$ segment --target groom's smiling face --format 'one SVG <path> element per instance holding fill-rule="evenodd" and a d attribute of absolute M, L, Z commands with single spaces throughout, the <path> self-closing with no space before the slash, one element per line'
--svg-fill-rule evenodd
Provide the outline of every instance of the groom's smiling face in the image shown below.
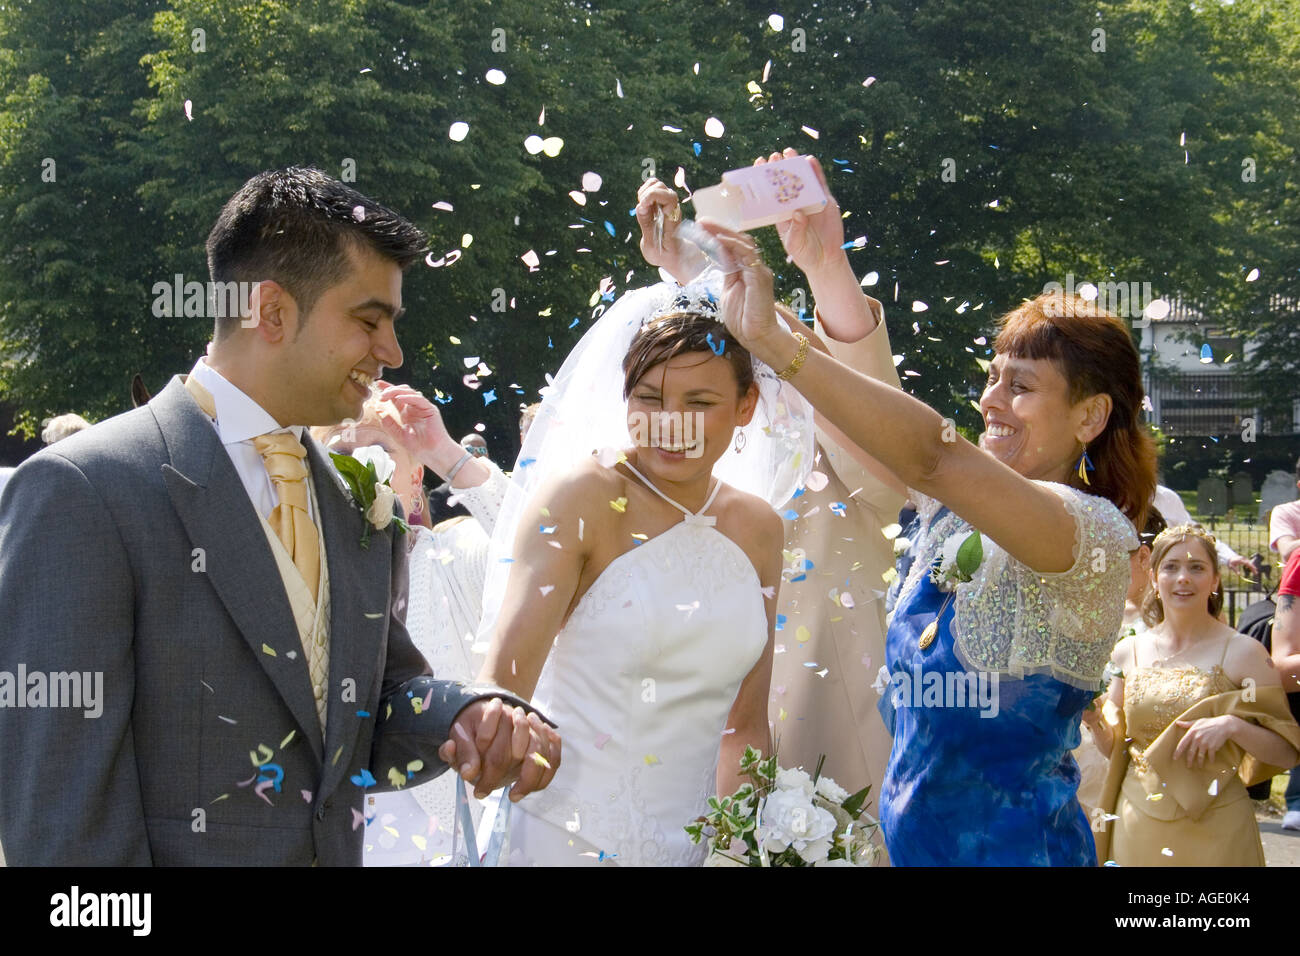
<path fill-rule="evenodd" d="M 395 333 L 395 320 L 400 316 L 402 271 L 396 263 L 363 246 L 348 244 L 348 275 L 321 294 L 306 317 L 295 316 L 295 326 L 287 331 L 281 359 L 292 424 L 329 425 L 359 417 L 371 383 L 382 376 L 384 368 L 400 367 L 404 358 Z"/>

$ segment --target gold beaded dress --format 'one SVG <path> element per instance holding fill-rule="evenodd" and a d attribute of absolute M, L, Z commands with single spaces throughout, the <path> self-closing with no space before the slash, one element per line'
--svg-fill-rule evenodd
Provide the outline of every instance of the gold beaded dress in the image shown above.
<path fill-rule="evenodd" d="M 1172 754 L 1187 730 L 1175 722 L 1232 714 L 1275 731 L 1294 746 L 1300 747 L 1300 729 L 1290 714 L 1280 687 L 1237 687 L 1222 669 L 1231 637 L 1225 640 L 1219 663 L 1207 670 L 1190 664 L 1142 666 L 1139 660 L 1124 676 L 1124 701 L 1102 802 L 1109 815 L 1107 832 L 1097 837 L 1099 861 L 1128 866 L 1261 866 L 1265 863 L 1253 806 L 1245 786 L 1284 770 L 1263 765 L 1231 740 L 1202 768 L 1188 768 L 1185 757 L 1175 760 Z"/>

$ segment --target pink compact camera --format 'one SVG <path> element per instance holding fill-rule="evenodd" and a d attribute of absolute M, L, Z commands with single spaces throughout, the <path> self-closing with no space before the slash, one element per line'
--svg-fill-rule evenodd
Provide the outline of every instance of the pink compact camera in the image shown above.
<path fill-rule="evenodd" d="M 693 197 L 697 218 L 708 217 L 738 231 L 746 231 L 783 221 L 800 210 L 813 214 L 826 206 L 828 198 L 807 156 L 799 156 L 725 172 L 721 184 L 696 191 Z"/>

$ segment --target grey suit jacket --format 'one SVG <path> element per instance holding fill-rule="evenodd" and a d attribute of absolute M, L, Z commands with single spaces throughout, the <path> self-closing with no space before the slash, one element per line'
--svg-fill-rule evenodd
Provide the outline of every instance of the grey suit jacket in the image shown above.
<path fill-rule="evenodd" d="M 0 496 L 0 676 L 27 674 L 26 696 L 0 707 L 0 838 L 10 865 L 285 864 L 360 865 L 366 824 L 362 818 L 365 790 L 417 784 L 445 770 L 436 753 L 458 711 L 474 699 L 507 693 L 433 679 L 403 626 L 406 545 L 395 527 L 371 533 L 368 551 L 360 547 L 364 517 L 347 496 L 320 447 L 305 435 L 330 570 L 331 630 L 327 724 L 323 739 L 292 611 L 258 516 L 211 424 L 176 378 L 147 405 L 107 421 L 44 450 L 20 466 Z M 38 697 L 31 674 L 72 673 L 103 676 L 97 717 L 85 706 L 53 706 L 58 677 Z"/>

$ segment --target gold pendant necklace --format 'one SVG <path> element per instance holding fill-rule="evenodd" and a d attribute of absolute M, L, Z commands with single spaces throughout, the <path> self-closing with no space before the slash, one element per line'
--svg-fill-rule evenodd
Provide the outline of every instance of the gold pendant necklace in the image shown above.
<path fill-rule="evenodd" d="M 920 638 L 918 642 L 918 649 L 924 651 L 933 643 L 937 633 L 939 620 L 947 609 L 956 592 L 950 592 L 943 605 L 933 621 L 930 622 L 923 630 Z"/>

